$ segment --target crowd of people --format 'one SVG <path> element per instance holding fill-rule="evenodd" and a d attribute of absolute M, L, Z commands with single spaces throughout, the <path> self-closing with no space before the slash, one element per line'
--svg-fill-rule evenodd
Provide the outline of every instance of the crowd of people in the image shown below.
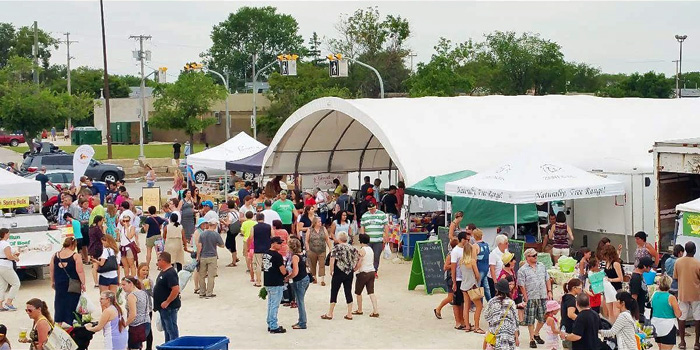
<path fill-rule="evenodd" d="M 31 343 L 33 348 L 42 349 L 53 327 L 76 322 L 75 310 L 90 282 L 100 291 L 101 316 L 97 322 L 84 326 L 88 332 L 103 332 L 107 349 L 152 349 L 152 322 L 159 322 L 167 341 L 179 338 L 178 313 L 182 303 L 179 297 L 187 283 L 179 272 L 191 272 L 195 292 L 203 299 L 216 298 L 215 282 L 220 270 L 218 249 L 224 248 L 232 254 L 228 267 L 238 267 L 242 258 L 251 284 L 264 290 L 267 301 L 267 330 L 274 335 L 288 330 L 277 321 L 281 306 L 297 309 L 298 318 L 292 329 L 308 329 L 305 296 L 309 286 L 330 284 L 329 308 L 319 319 L 334 320 L 338 294 L 342 290 L 347 304 L 342 316 L 347 321 L 365 313 L 361 297 L 365 290 L 373 306 L 368 317 L 380 317 L 374 286 L 379 277 L 380 257 L 389 239 L 388 216 L 400 214 L 403 185 L 392 186 L 380 197 L 381 181 L 367 178 L 355 198 L 350 197 L 348 188 L 337 180 L 331 193 L 319 190 L 282 190 L 279 176 L 260 189 L 247 181 L 233 198 L 218 206 L 200 194 L 198 189 L 177 173 L 173 183 L 173 195 L 161 208 L 151 207 L 140 210 L 121 182 L 107 183 L 103 192 L 88 178 L 81 178 L 82 186 L 63 191 L 55 202 L 56 223 L 73 230 L 49 264 L 51 285 L 55 292 L 52 312 L 45 301 L 34 299 L 27 301 L 25 310 L 34 323 L 31 331 L 19 341 Z M 562 296 L 555 298 L 554 283 L 534 248 L 525 249 L 521 264 L 508 249 L 508 236 L 498 233 L 492 246 L 484 241 L 484 232 L 472 224 L 463 225 L 464 213 L 456 212 L 449 226 L 449 251 L 444 262 L 445 286 L 449 293 L 433 311 L 438 320 L 443 318 L 442 308 L 451 303 L 457 330 L 483 335 L 485 349 L 514 349 L 519 346 L 520 327 L 527 327 L 529 348 L 604 349 L 614 343 L 617 349 L 638 349 L 638 335 L 645 326 L 653 325 L 655 340 L 660 349 L 685 348 L 685 322 L 700 319 L 700 261 L 694 259 L 696 248 L 692 242 L 674 247 L 673 255 L 660 264 L 660 256 L 643 231 L 636 234 L 634 272 L 626 278 L 620 257 L 622 246 L 614 247 L 608 238 L 602 238 L 595 251 L 584 248 L 574 253 L 572 229 L 566 225 L 566 215 L 551 215 L 546 235 L 554 263 L 562 256 L 578 255 L 576 276 L 561 286 Z M 20 282 L 12 265 L 21 257 L 8 245 L 9 229 L 0 229 L 0 311 L 13 311 Z M 659 266 L 663 272 L 651 289 L 648 273 Z M 694 349 L 699 349 L 700 323 L 696 322 Z M 150 277 L 153 257 L 159 274 L 153 281 Z M 123 290 L 123 301 L 117 296 Z"/>

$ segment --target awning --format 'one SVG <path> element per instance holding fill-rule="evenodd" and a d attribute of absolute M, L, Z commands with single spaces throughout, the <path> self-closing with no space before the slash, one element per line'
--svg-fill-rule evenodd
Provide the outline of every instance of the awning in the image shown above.
<path fill-rule="evenodd" d="M 248 157 L 255 154 L 267 147 L 244 132 L 241 132 L 227 141 L 213 148 L 187 156 L 187 165 L 222 170 L 226 170 L 226 161 L 233 161 Z"/>
<path fill-rule="evenodd" d="M 452 213 L 459 211 L 464 212 L 464 218 L 462 221 L 462 227 L 466 227 L 467 224 L 472 223 L 480 227 L 493 227 L 512 224 L 514 219 L 512 205 L 496 202 L 471 198 L 451 197 L 451 207 Z M 414 196 L 445 200 L 445 183 L 467 178 L 476 174 L 474 171 L 467 170 L 441 175 L 428 177 L 405 189 L 405 194 Z M 523 223 L 536 222 L 538 219 L 538 214 L 534 204 L 529 203 L 527 204 L 518 205 L 518 223 Z"/>
<path fill-rule="evenodd" d="M 516 158 L 488 171 L 463 179 L 447 183 L 445 187 L 448 195 L 456 197 L 464 197 L 488 200 L 512 204 L 520 204 L 584 198 L 593 198 L 620 195 L 625 193 L 624 185 L 620 183 L 555 160 L 538 160 L 544 155 L 531 153 Z"/>
<path fill-rule="evenodd" d="M 700 198 L 699 198 L 692 201 L 684 203 L 678 204 L 676 207 L 676 211 L 700 213 Z"/>
<path fill-rule="evenodd" d="M 257 153 L 247 157 L 234 161 L 226 161 L 226 170 L 230 171 L 245 172 L 243 173 L 261 174 L 262 169 L 262 165 L 267 148 L 267 147 Z"/>
<path fill-rule="evenodd" d="M 0 169 L 0 198 L 25 197 L 41 196 L 41 186 L 40 182 L 32 179 L 27 179 L 12 173 L 4 169 Z"/>

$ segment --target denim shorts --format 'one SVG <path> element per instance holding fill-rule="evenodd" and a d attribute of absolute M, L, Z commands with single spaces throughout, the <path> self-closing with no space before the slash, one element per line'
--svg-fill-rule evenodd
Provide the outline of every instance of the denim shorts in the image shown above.
<path fill-rule="evenodd" d="M 115 285 L 119 285 L 119 281 L 118 277 L 112 278 L 108 278 L 101 276 L 99 276 L 99 280 L 98 284 L 101 286 L 108 286 Z"/>

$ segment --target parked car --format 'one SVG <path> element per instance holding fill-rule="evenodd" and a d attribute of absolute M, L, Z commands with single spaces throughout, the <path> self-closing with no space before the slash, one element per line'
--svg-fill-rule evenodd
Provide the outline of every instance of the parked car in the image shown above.
<path fill-rule="evenodd" d="M 50 182 L 55 186 L 60 186 L 61 189 L 68 189 L 71 185 L 73 181 L 74 175 L 72 170 L 47 170 L 46 174 Z M 59 194 L 58 189 L 51 186 L 47 184 L 47 196 L 50 198 Z M 39 173 L 40 172 L 27 173 L 29 174 L 24 175 L 25 178 L 34 180 Z"/>
<path fill-rule="evenodd" d="M 196 183 L 202 183 L 208 180 L 217 180 L 223 178 L 227 172 L 224 170 L 216 169 L 204 167 L 193 166 L 193 172 Z M 256 174 L 244 172 L 243 174 L 237 174 L 247 181 L 252 181 L 256 178 Z M 187 171 L 187 167 L 186 160 L 180 160 L 179 168 L 186 177 Z"/>
<path fill-rule="evenodd" d="M 19 169 L 30 173 L 37 172 L 43 165 L 49 170 L 73 170 L 73 154 L 67 153 L 35 153 L 27 156 Z M 103 163 L 92 159 L 85 173 L 85 175 L 93 179 L 104 181 L 115 181 L 124 178 L 125 174 L 122 167 L 112 164 Z"/>
<path fill-rule="evenodd" d="M 25 139 L 23 135 L 3 130 L 0 130 L 0 145 L 9 145 L 13 147 L 17 147 L 20 143 L 24 143 Z"/>

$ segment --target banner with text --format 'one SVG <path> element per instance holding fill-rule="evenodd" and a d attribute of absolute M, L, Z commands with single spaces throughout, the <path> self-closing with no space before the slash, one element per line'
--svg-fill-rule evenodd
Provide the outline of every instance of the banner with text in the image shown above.
<path fill-rule="evenodd" d="M 684 212 L 682 219 L 682 232 L 684 236 L 700 237 L 700 213 L 688 212 Z"/>
<path fill-rule="evenodd" d="M 64 232 L 60 230 L 46 231 L 41 231 L 10 234 L 9 243 L 12 250 L 20 253 L 18 267 L 39 266 L 49 265 L 52 256 L 61 249 L 64 237 Z"/>
<path fill-rule="evenodd" d="M 75 187 L 80 187 L 80 178 L 84 175 L 89 164 L 95 153 L 94 149 L 88 145 L 80 145 L 76 150 L 74 154 L 73 161 L 74 181 Z"/>
<path fill-rule="evenodd" d="M 335 190 L 336 186 L 332 183 L 334 179 L 338 179 L 341 184 L 348 184 L 348 177 L 347 173 L 343 174 L 339 173 L 323 173 L 325 174 L 307 175 L 302 175 L 302 185 L 304 189 L 319 188 L 322 190 Z"/>
<path fill-rule="evenodd" d="M 29 198 L 27 197 L 13 197 L 9 198 L 0 198 L 0 209 L 21 208 L 30 206 L 29 205 Z"/>

